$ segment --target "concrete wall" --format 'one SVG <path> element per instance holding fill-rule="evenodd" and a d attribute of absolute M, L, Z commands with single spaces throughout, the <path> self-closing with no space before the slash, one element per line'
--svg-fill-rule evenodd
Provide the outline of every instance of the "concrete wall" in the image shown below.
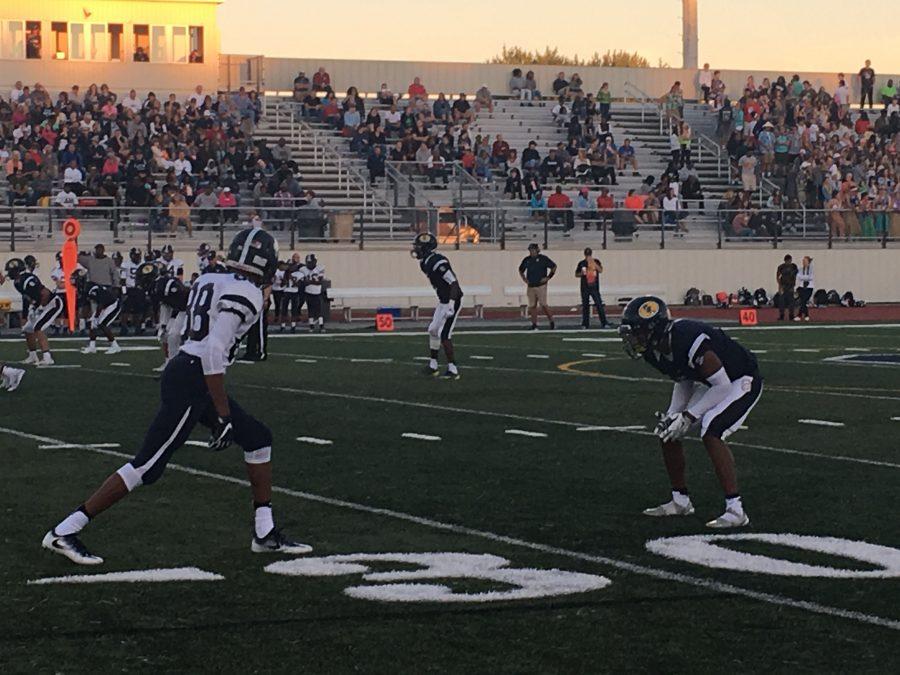
<path fill-rule="evenodd" d="M 29 86 L 38 81 L 47 88 L 54 100 L 58 91 L 67 91 L 77 83 L 84 91 L 90 83 L 106 84 L 121 97 L 134 87 L 141 96 L 152 90 L 162 95 L 172 92 L 187 93 L 200 84 L 213 93 L 218 84 L 219 36 L 216 13 L 220 0 L 40 0 L 20 2 L 5 0 L 0 3 L 0 20 L 42 21 L 42 58 L 19 60 L 0 59 L 0 87 L 4 97 L 16 79 Z M 55 21 L 90 24 L 124 23 L 124 46 L 125 58 L 123 62 L 54 60 L 50 23 Z M 134 50 L 133 24 L 204 26 L 204 64 L 134 63 L 132 59 Z M 85 9 L 92 14 L 85 18 Z"/>
<path fill-rule="evenodd" d="M 594 254 L 605 266 L 601 284 L 608 286 L 648 286 L 660 289 L 671 302 L 680 303 L 686 290 L 694 286 L 712 294 L 720 290 L 735 291 L 741 286 L 751 288 L 763 287 L 773 293 L 775 269 L 786 253 L 792 254 L 796 262 L 808 251 L 798 248 L 773 250 L 647 251 L 598 251 Z M 841 291 L 852 290 L 857 298 L 868 301 L 900 302 L 900 249 L 851 250 L 813 250 L 816 286 Z M 316 253 L 335 287 L 352 287 L 427 286 L 426 280 L 406 251 L 360 251 L 316 249 Z M 447 250 L 447 254 L 459 276 L 463 286 L 492 286 L 493 296 L 483 299 L 484 305 L 496 307 L 517 305 L 517 299 L 504 297 L 504 287 L 522 284 L 516 269 L 526 251 L 471 250 L 467 251 Z M 552 285 L 575 285 L 574 269 L 581 256 L 578 250 L 551 250 L 546 253 L 560 266 Z M 45 281 L 54 264 L 52 254 L 37 254 L 41 267 L 39 274 Z M 189 271 L 195 271 L 196 257 L 193 248 L 179 252 Z M 385 299 L 376 303 L 354 305 L 362 307 L 390 304 Z M 282 250 L 282 258 L 291 254 Z M 20 257 L 27 253 L 17 252 Z"/>
<path fill-rule="evenodd" d="M 513 66 L 469 63 L 374 61 L 306 58 L 266 58 L 264 62 L 264 77 L 266 90 L 291 90 L 298 71 L 303 70 L 310 77 L 321 65 L 326 68 L 337 91 L 344 91 L 353 84 L 364 92 L 376 92 L 382 82 L 387 82 L 394 92 L 405 92 L 415 76 L 420 76 L 429 93 L 473 92 L 485 82 L 496 95 L 508 93 L 508 82 Z M 569 75 L 577 71 L 583 79 L 586 91 L 596 92 L 603 82 L 608 82 L 615 98 L 635 95 L 626 91 L 625 83 L 629 82 L 653 97 L 662 96 L 676 80 L 681 80 L 687 98 L 697 98 L 697 71 L 673 68 L 601 68 L 521 65 L 522 71 L 534 70 L 540 90 L 551 93 L 551 84 L 560 70 Z M 729 96 L 740 96 L 749 75 L 753 75 L 758 83 L 767 76 L 773 79 L 782 74 L 788 79 L 795 73 L 810 81 L 814 87 L 823 86 L 830 92 L 834 92 L 838 79 L 836 73 L 809 72 L 786 69 L 780 72 L 740 70 L 723 70 L 722 74 Z M 848 83 L 858 100 L 858 78 L 853 74 Z M 897 82 L 900 76 L 885 75 L 878 76 L 876 91 L 889 76 Z M 862 64 L 847 64 L 847 75 L 858 72 Z"/>

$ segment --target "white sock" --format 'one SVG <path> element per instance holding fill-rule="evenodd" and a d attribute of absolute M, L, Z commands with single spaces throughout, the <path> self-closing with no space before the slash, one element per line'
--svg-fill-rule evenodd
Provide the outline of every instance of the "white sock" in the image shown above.
<path fill-rule="evenodd" d="M 28 355 L 28 359 L 36 359 L 37 357 L 37 351 L 29 350 Z"/>
<path fill-rule="evenodd" d="M 110 347 L 118 347 L 117 342 L 114 338 L 110 344 Z"/>
<path fill-rule="evenodd" d="M 47 352 L 43 352 L 43 361 L 45 362 L 49 362 L 52 360 L 52 356 L 50 351 L 45 351 Z"/>
<path fill-rule="evenodd" d="M 261 539 L 270 533 L 274 527 L 273 515 L 271 505 L 257 506 L 255 512 L 255 533 L 257 538 Z"/>
<path fill-rule="evenodd" d="M 95 348 L 96 346 L 96 341 L 94 340 L 89 340 L 88 348 Z"/>
<path fill-rule="evenodd" d="M 448 363 L 448 371 L 453 374 L 457 374 L 458 372 L 455 363 L 450 362 L 452 363 Z"/>
<path fill-rule="evenodd" d="M 65 536 L 79 533 L 90 521 L 86 513 L 79 508 L 62 521 L 54 528 L 54 532 L 60 536 Z"/>
<path fill-rule="evenodd" d="M 690 499 L 689 495 L 675 490 L 672 490 L 672 499 L 677 505 L 682 507 L 686 506 L 690 503 Z"/>
<path fill-rule="evenodd" d="M 743 514 L 743 510 L 742 501 L 740 496 L 734 496 L 736 497 L 726 498 L 726 510 L 731 511 L 738 514 Z"/>
<path fill-rule="evenodd" d="M 429 368 L 433 370 L 437 369 L 438 368 L 438 364 L 437 359 L 431 358 L 429 361 Z"/>

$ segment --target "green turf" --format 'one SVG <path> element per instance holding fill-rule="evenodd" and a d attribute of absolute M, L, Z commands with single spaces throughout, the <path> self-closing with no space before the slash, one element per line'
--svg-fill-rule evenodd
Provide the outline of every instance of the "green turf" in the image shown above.
<path fill-rule="evenodd" d="M 261 571 L 272 559 L 249 553 L 250 499 L 246 487 L 211 477 L 169 470 L 158 485 L 140 489 L 85 530 L 84 541 L 108 562 L 99 570 L 84 570 L 39 549 L 40 537 L 126 459 L 85 449 L 37 449 L 41 442 L 0 431 L 2 529 L 0 667 L 6 672 L 121 670 L 380 672 L 811 671 L 896 672 L 900 659 L 900 580 L 781 577 L 697 566 L 648 553 L 643 544 L 660 537 L 706 533 L 702 523 L 722 511 L 721 493 L 700 443 L 689 442 L 689 478 L 697 516 L 660 522 L 642 517 L 640 510 L 667 499 L 667 484 L 655 440 L 645 432 L 577 431 L 581 425 L 652 425 L 652 411 L 666 407 L 671 387 L 644 365 L 627 360 L 609 332 L 566 332 L 527 334 L 456 334 L 462 380 L 449 383 L 420 376 L 424 337 L 403 335 L 273 338 L 268 363 L 236 366 L 229 373 L 230 393 L 274 429 L 275 484 L 294 493 L 275 495 L 276 517 L 290 534 L 315 546 L 315 554 L 460 552 L 501 555 L 514 567 L 552 568 L 605 576 L 613 583 L 603 590 L 551 598 L 490 603 L 395 603 L 353 599 L 342 590 L 363 583 L 359 576 L 283 577 Z M 898 354 L 900 329 L 860 328 L 736 332 L 741 341 L 758 350 L 766 384 L 763 398 L 733 443 L 752 532 L 832 536 L 900 548 L 898 422 L 900 414 L 900 367 L 847 366 L 822 361 L 853 348 Z M 137 448 L 157 405 L 158 385 L 151 373 L 159 354 L 127 351 L 115 357 L 58 352 L 56 360 L 83 368 L 29 372 L 19 392 L 2 396 L 1 427 L 70 443 L 119 443 L 125 455 Z M 220 582 L 28 586 L 26 580 L 58 575 L 193 566 L 226 576 Z M 176 452 L 174 463 L 226 477 L 244 477 L 239 450 L 217 454 L 189 445 Z M 730 548 L 791 561 L 865 570 L 873 566 L 769 544 L 743 542 Z M 445 582 L 457 592 L 505 590 L 505 584 L 477 581 Z M 0 342 L 0 359 L 21 359 L 21 343 Z M 817 613 L 788 600 L 860 614 L 851 617 Z M 846 423 L 841 429 L 797 424 L 803 417 Z M 406 431 L 442 437 L 434 443 L 400 438 Z M 507 428 L 546 433 L 547 439 L 508 435 Z M 333 445 L 301 444 L 298 435 L 329 439 Z M 328 500 L 394 511 L 377 513 Z M 871 625 L 872 617 L 893 621 L 892 626 Z"/>

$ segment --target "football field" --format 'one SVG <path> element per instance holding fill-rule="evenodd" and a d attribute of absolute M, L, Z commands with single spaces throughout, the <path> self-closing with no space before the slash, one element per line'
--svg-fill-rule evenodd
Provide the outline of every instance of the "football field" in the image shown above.
<path fill-rule="evenodd" d="M 154 340 L 126 340 L 117 356 L 79 354 L 82 341 L 55 341 L 57 368 L 29 371 L 18 392 L 0 392 L 0 506 L 2 512 L 0 669 L 6 672 L 160 671 L 287 672 L 458 672 L 739 671 L 898 672 L 900 655 L 900 326 L 734 328 L 733 335 L 758 354 L 766 386 L 761 400 L 732 442 L 750 527 L 709 538 L 704 523 L 723 511 L 722 493 L 699 439 L 687 441 L 688 479 L 696 516 L 657 520 L 640 512 L 670 499 L 652 414 L 667 407 L 672 385 L 641 362 L 629 361 L 613 331 L 462 331 L 454 336 L 462 379 L 447 381 L 422 376 L 424 335 L 355 333 L 271 338 L 267 363 L 233 365 L 226 380 L 231 395 L 274 430 L 275 522 L 315 551 L 301 558 L 251 554 L 251 502 L 239 448 L 213 453 L 204 447 L 207 431 L 199 427 L 156 485 L 139 489 L 84 530 L 82 541 L 107 562 L 98 568 L 82 568 L 40 549 L 41 536 L 135 453 L 157 406 L 159 352 Z M 2 341 L 0 360 L 23 359 L 22 341 Z"/>

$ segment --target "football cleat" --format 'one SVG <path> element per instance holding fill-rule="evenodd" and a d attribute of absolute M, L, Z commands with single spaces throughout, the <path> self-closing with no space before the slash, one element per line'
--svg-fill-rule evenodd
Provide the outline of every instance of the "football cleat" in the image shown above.
<path fill-rule="evenodd" d="M 113 342 L 108 348 L 105 353 L 108 355 L 113 355 L 122 352 L 122 348 L 117 342 Z"/>
<path fill-rule="evenodd" d="M 40 362 L 36 353 L 30 353 L 25 360 L 21 361 L 22 364 L 29 365 L 36 365 Z"/>
<path fill-rule="evenodd" d="M 11 392 L 18 388 L 25 374 L 25 371 L 21 369 L 17 369 L 6 367 L 3 372 L 3 384 L 9 392 Z"/>
<path fill-rule="evenodd" d="M 47 367 L 55 365 L 55 361 L 49 355 L 45 355 L 43 360 L 36 365 L 39 367 Z"/>
<path fill-rule="evenodd" d="M 68 558 L 78 565 L 98 565 L 103 563 L 103 559 L 89 552 L 76 535 L 58 536 L 52 529 L 43 538 L 42 545 L 45 549 L 64 556 Z"/>
<path fill-rule="evenodd" d="M 257 553 L 283 553 L 299 555 L 309 553 L 313 551 L 311 546 L 290 540 L 278 529 L 273 528 L 270 533 L 261 539 L 254 535 L 251 545 L 252 552 Z"/>
<path fill-rule="evenodd" d="M 452 372 L 448 370 L 443 373 L 440 379 L 449 380 L 459 380 L 460 376 L 459 372 Z"/>
<path fill-rule="evenodd" d="M 96 345 L 92 343 L 87 346 L 88 347 L 84 347 L 80 350 L 82 354 L 94 354 L 97 352 Z"/>
<path fill-rule="evenodd" d="M 168 361 L 165 362 L 159 366 L 153 369 L 153 372 L 158 372 L 160 373 L 164 371 L 168 363 Z"/>
<path fill-rule="evenodd" d="M 694 514 L 694 508 L 689 499 L 686 505 L 680 505 L 673 500 L 656 507 L 645 509 L 642 513 L 647 516 L 654 517 L 687 516 Z"/>
<path fill-rule="evenodd" d="M 706 527 L 714 529 L 722 529 L 742 527 L 749 525 L 750 521 L 749 517 L 742 511 L 738 512 L 731 510 L 726 510 L 722 515 L 715 519 L 706 523 Z"/>
<path fill-rule="evenodd" d="M 438 368 L 432 368 L 428 365 L 425 365 L 422 370 L 422 373 L 426 376 L 433 377 L 437 377 L 441 374 Z"/>

